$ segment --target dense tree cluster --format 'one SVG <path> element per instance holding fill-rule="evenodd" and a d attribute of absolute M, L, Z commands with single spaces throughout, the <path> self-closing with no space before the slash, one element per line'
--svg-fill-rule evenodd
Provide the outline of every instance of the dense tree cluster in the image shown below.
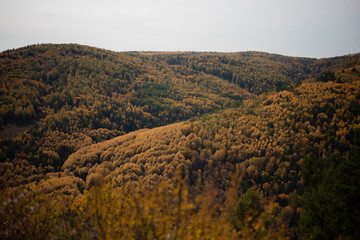
<path fill-rule="evenodd" d="M 318 211 L 336 215 L 334 208 L 334 201 L 342 206 L 344 214 L 339 218 L 343 223 L 344 231 L 340 230 L 327 238 L 338 236 L 349 236 L 353 225 L 345 222 L 355 211 L 357 201 L 352 201 L 360 189 L 355 177 L 359 169 L 357 143 L 360 132 L 359 112 L 356 106 L 360 106 L 360 82 L 340 83 L 331 82 L 304 83 L 290 91 L 274 92 L 244 101 L 243 106 L 204 116 L 195 121 L 175 124 L 148 130 L 144 129 L 93 145 L 82 148 L 67 159 L 59 173 L 48 174 L 36 184 L 30 184 L 27 188 L 34 189 L 40 188 L 42 192 L 55 192 L 77 196 L 82 190 L 102 185 L 107 182 L 116 187 L 142 191 L 155 190 L 160 182 L 166 182 L 170 192 L 176 189 L 175 173 L 180 171 L 189 188 L 189 196 L 196 196 L 203 193 L 208 185 L 212 185 L 218 192 L 217 201 L 223 202 L 232 184 L 232 177 L 235 173 L 235 180 L 238 184 L 238 191 L 244 193 L 250 189 L 256 188 L 267 198 L 273 199 L 278 203 L 285 218 L 284 223 L 296 228 L 300 217 L 302 226 L 313 225 L 314 218 L 313 211 L 317 211 L 318 205 L 312 206 L 315 197 L 319 202 L 322 196 L 329 205 Z M 306 239 L 310 233 L 308 227 L 304 227 L 298 234 Z M 334 198 L 320 191 L 330 191 L 341 198 Z M 246 209 L 249 203 L 240 203 L 239 208 Z M 352 204 L 348 213 L 343 204 Z M 258 201 L 249 195 L 249 201 Z M 314 233 L 320 239 L 325 236 Z M 353 224 L 357 222 L 355 214 Z M 241 220 L 236 220 L 239 224 L 243 224 Z M 303 200 L 299 200 L 305 192 Z M 322 184 L 327 184 L 325 190 Z M 299 215 L 303 210 L 305 215 Z M 297 234 L 294 229 L 291 234 Z M 318 180 L 313 180 L 314 175 Z"/>
<path fill-rule="evenodd" d="M 56 236 L 83 238 L 165 239 L 232 239 L 238 237 L 245 239 L 277 238 L 330 239 L 341 237 L 355 239 L 360 236 L 358 231 L 353 230 L 359 223 L 358 203 L 360 188 L 359 183 L 360 95 L 359 54 L 329 59 L 294 58 L 255 52 L 226 54 L 218 53 L 117 53 L 76 45 L 39 45 L 1 53 L 1 86 L 0 119 L 3 132 L 27 131 L 0 140 L 0 185 L 4 193 L 1 202 L 10 207 L 2 209 L 1 236 L 11 238 L 20 228 L 27 229 L 24 238 L 46 238 Z M 37 222 L 41 225 L 26 224 L 22 219 Z M 37 226 L 47 229 L 41 232 Z M 24 125 L 15 127 L 15 123 Z"/>
<path fill-rule="evenodd" d="M 237 85 L 253 93 L 259 94 L 275 88 L 280 88 L 290 83 L 297 83 L 305 79 L 311 71 L 308 67 L 315 62 L 315 59 L 299 58 L 294 58 L 277 55 L 258 52 L 246 52 L 242 53 L 221 54 L 211 53 L 197 53 L 178 55 L 154 55 L 153 58 L 165 61 L 179 71 L 191 69 L 187 71 L 203 72 L 221 78 Z"/>
<path fill-rule="evenodd" d="M 342 67 L 349 68 L 360 59 L 359 54 L 325 59 L 318 59 L 290 57 L 260 52 L 219 53 L 199 53 L 192 52 L 188 53 L 154 53 L 148 54 L 153 59 L 171 65 L 174 70 L 182 73 L 195 74 L 199 72 L 204 72 L 228 81 L 237 85 L 247 90 L 252 93 L 258 94 L 266 92 L 272 89 L 282 89 L 291 84 L 297 84 L 310 77 L 318 75 L 328 71 L 329 72 Z"/>
<path fill-rule="evenodd" d="M 330 71 L 332 67 L 350 67 L 359 59 L 359 55 L 354 55 L 322 60 L 302 58 L 296 58 L 257 52 L 233 53 L 130 53 L 118 53 L 90 47 L 71 44 L 67 45 L 57 45 L 46 44 L 25 47 L 14 51 L 6 51 L 0 54 L 0 137 L 0 158 L 2 162 L 11 160 L 20 154 L 37 167 L 59 168 L 69 155 L 85 144 L 91 144 L 112 138 L 134 130 L 164 125 L 214 111 L 231 106 L 237 106 L 252 93 L 261 93 L 276 88 L 280 90 L 291 84 L 297 83 L 309 76 L 319 74 L 323 70 Z M 323 80 L 342 80 L 332 74 L 330 79 Z M 24 135 L 18 134 L 26 129 L 30 129 Z M 53 132 L 58 132 L 57 137 L 55 142 Z M 55 146 L 49 146 L 49 142 L 53 142 Z"/>
<path fill-rule="evenodd" d="M 0 104 L 0 130 L 11 134 L 2 134 L 6 137 L 16 135 L 16 124 L 28 127 L 30 131 L 11 139 L 1 139 L 0 144 L 1 153 L 0 158 L 2 162 L 11 160 L 21 153 L 35 167 L 60 167 L 69 155 L 83 146 L 102 141 L 139 129 L 164 125 L 237 104 L 251 94 L 239 87 L 224 80 L 200 72 L 192 76 L 174 71 L 171 67 L 160 64 L 134 53 L 119 53 L 83 46 L 71 45 L 39 45 L 26 47 L 15 51 L 8 51 L 0 54 L 0 85 L 1 89 Z"/>

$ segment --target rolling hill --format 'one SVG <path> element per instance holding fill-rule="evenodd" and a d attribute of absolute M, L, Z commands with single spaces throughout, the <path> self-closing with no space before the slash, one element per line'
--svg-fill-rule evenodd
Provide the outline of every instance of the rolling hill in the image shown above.
<path fill-rule="evenodd" d="M 359 157 L 360 125 L 360 54 L 324 59 L 297 58 L 259 52 L 225 53 L 169 52 L 114 52 L 75 44 L 63 45 L 45 44 L 0 53 L 1 80 L 0 118 L 3 137 L 0 142 L 0 183 L 5 192 L 22 186 L 28 191 L 54 196 L 71 196 L 69 200 L 84 197 L 88 199 L 96 196 L 96 189 L 107 191 L 103 186 L 112 186 L 123 194 L 118 204 L 125 204 L 122 199 L 132 196 L 134 201 L 141 201 L 146 196 L 156 202 L 160 200 L 150 192 L 162 191 L 160 185 L 166 182 L 166 190 L 170 195 L 179 190 L 179 177 L 184 181 L 189 199 L 190 216 L 199 216 L 201 207 L 191 209 L 199 204 L 196 199 L 210 197 L 208 191 L 215 191 L 214 206 L 225 203 L 238 206 L 235 210 L 209 209 L 229 216 L 210 221 L 225 221 L 229 226 L 228 238 L 236 230 L 244 237 L 244 219 L 236 215 L 235 220 L 231 211 L 240 211 L 242 202 L 247 196 L 256 202 L 255 189 L 262 199 L 256 219 L 261 220 L 270 200 L 278 204 L 275 213 L 290 230 L 285 233 L 306 238 L 330 239 L 341 236 L 356 237 L 359 232 L 353 230 L 358 221 L 360 207 L 358 203 L 360 186 L 356 180 L 360 169 Z M 235 203 L 229 196 L 236 191 Z M 325 216 L 319 217 L 314 212 L 322 212 Z M 67 214 L 59 216 L 59 220 L 67 218 Z M 335 215 L 340 208 L 344 214 Z M 73 212 L 77 217 L 83 214 Z M 141 194 L 133 196 L 129 192 Z M 90 234 L 92 230 L 82 230 Z M 167 231 L 176 231 L 169 227 Z"/>

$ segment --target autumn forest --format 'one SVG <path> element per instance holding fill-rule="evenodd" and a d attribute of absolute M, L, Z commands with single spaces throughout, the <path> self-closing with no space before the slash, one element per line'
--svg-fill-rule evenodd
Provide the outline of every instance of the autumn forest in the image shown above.
<path fill-rule="evenodd" d="M 220 53 L 214 52 L 116 52 L 75 44 L 40 44 L 0 52 L 0 239 L 360 239 L 360 54 L 320 59 L 291 57 L 261 52 Z"/>

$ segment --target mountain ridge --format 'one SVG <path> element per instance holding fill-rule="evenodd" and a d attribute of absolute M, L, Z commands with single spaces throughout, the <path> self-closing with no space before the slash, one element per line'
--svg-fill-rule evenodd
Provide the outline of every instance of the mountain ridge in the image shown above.
<path fill-rule="evenodd" d="M 243 50 L 235 51 L 204 51 L 198 50 L 200 51 L 194 50 L 172 50 L 174 51 L 168 50 L 158 50 L 160 51 L 154 50 L 113 50 L 96 46 L 78 43 L 35 43 L 24 46 L 6 49 L 2 50 L 0 53 L 9 52 L 29 48 L 36 46 L 45 45 L 55 45 L 53 46 L 62 45 L 67 45 L 80 46 L 112 52 L 119 53 L 151 53 L 149 54 L 156 53 L 176 54 L 199 53 L 207 53 L 212 54 L 216 53 L 223 54 L 227 54 L 250 53 L 262 53 L 272 55 L 276 55 L 285 57 L 296 58 L 317 59 L 315 60 L 328 59 L 342 57 L 351 56 L 360 54 L 359 52 L 347 53 L 340 55 L 321 57 L 311 57 L 305 56 L 291 55 L 283 54 L 275 52 L 269 52 L 261 50 L 247 50 L 241 51 Z"/>

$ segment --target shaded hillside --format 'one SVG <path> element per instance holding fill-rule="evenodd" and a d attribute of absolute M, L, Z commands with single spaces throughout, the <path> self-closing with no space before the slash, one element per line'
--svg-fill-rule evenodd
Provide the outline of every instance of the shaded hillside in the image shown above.
<path fill-rule="evenodd" d="M 151 58 L 168 64 L 178 71 L 183 71 L 186 69 L 197 72 L 203 72 L 221 78 L 237 85 L 253 93 L 257 94 L 265 92 L 271 89 L 280 88 L 292 83 L 298 83 L 308 77 L 311 72 L 311 67 L 316 61 L 315 59 L 303 58 L 287 57 L 279 55 L 259 52 L 244 52 L 242 53 L 192 53 L 174 54 L 170 53 L 166 54 L 148 54 Z"/>
<path fill-rule="evenodd" d="M 72 111 L 83 111 L 85 116 L 89 115 L 86 111 L 95 112 L 95 116 L 88 119 L 96 128 L 103 127 L 109 128 L 114 127 L 104 122 L 105 117 L 109 118 L 110 123 L 120 122 L 115 127 L 126 132 L 144 127 L 164 124 L 170 121 L 182 119 L 218 108 L 230 103 L 232 99 L 242 99 L 246 93 L 240 89 L 216 78 L 202 74 L 197 74 L 193 76 L 174 72 L 171 68 L 146 60 L 131 53 L 119 53 L 78 45 L 36 45 L 13 51 L 1 53 L 1 81 L 2 91 L 1 114 L 2 125 L 12 121 L 23 121 L 47 116 L 64 110 L 68 112 Z M 125 121 L 117 116 L 120 108 L 122 112 L 128 112 L 131 116 L 136 111 L 131 108 L 137 108 L 138 112 L 135 119 Z M 63 126 L 64 130 L 70 126 Z M 102 105 L 107 105 L 104 110 Z M 97 110 L 102 112 L 96 114 Z M 125 115 L 126 119 L 130 118 Z"/>
<path fill-rule="evenodd" d="M 220 53 L 161 53 L 152 52 L 148 53 L 142 53 L 147 59 L 151 59 L 161 63 L 171 65 L 175 71 L 184 72 L 188 71 L 195 72 L 203 72 L 221 78 L 237 85 L 247 90 L 252 93 L 258 94 L 266 92 L 272 89 L 282 89 L 290 84 L 297 84 L 306 79 L 327 71 L 334 71 L 335 69 L 352 67 L 360 62 L 360 54 L 356 54 L 338 57 L 322 59 L 317 59 L 294 57 L 290 57 L 274 54 L 259 52 Z"/>

